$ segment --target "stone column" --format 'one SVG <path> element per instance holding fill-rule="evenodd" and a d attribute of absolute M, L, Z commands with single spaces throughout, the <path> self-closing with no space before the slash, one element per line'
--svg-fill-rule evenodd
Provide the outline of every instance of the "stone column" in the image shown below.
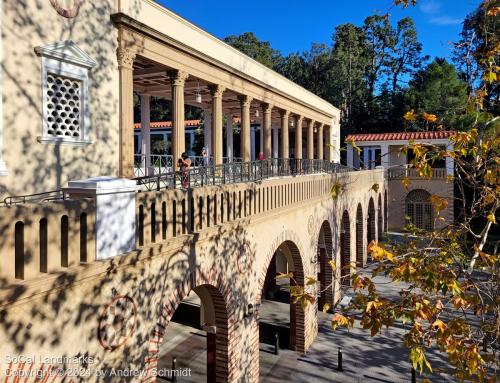
<path fill-rule="evenodd" d="M 149 175 L 151 171 L 151 151 L 150 128 L 150 102 L 151 96 L 147 94 L 141 94 L 141 141 L 142 145 L 141 152 L 144 156 L 144 163 L 146 171 L 146 175 Z"/>
<path fill-rule="evenodd" d="M 381 165 L 384 169 L 388 169 L 389 167 L 389 146 L 388 144 L 385 144 L 381 145 Z"/>
<path fill-rule="evenodd" d="M 295 124 L 296 128 L 295 135 L 295 158 L 298 159 L 302 159 L 303 154 L 302 153 L 302 131 L 303 117 L 301 116 L 295 116 Z"/>
<path fill-rule="evenodd" d="M 213 128 L 212 137 L 212 149 L 214 165 L 218 165 L 223 163 L 223 141 L 222 132 L 223 128 L 222 126 L 223 122 L 222 99 L 223 93 L 225 89 L 222 85 L 212 85 L 210 88 L 210 92 L 212 96 L 212 130 Z"/>
<path fill-rule="evenodd" d="M 185 82 L 189 75 L 183 71 L 170 71 L 169 74 L 172 84 L 172 151 L 174 167 L 177 171 L 176 164 L 181 155 L 185 150 L 185 121 L 184 88 Z"/>
<path fill-rule="evenodd" d="M 310 120 L 308 121 L 307 130 L 307 159 L 314 159 L 314 128 L 315 122 L 314 120 Z"/>
<path fill-rule="evenodd" d="M 230 159 L 234 158 L 233 157 L 233 120 L 231 112 L 230 111 L 226 113 L 227 122 L 226 120 L 226 136 L 227 156 Z"/>
<path fill-rule="evenodd" d="M 278 158 L 279 154 L 279 132 L 278 128 L 274 127 L 273 129 L 272 127 L 273 135 L 273 142 L 274 140 L 273 147 L 273 158 Z"/>
<path fill-rule="evenodd" d="M 252 99 L 251 97 L 244 95 L 239 97 L 240 102 L 241 106 L 241 141 L 240 148 L 241 156 L 244 162 L 250 162 L 250 107 Z"/>
<path fill-rule="evenodd" d="M 262 127 L 263 143 L 263 150 L 265 158 L 268 159 L 272 157 L 271 139 L 272 119 L 272 110 L 273 106 L 266 103 L 261 104 L 263 115 L 263 123 Z"/>
<path fill-rule="evenodd" d="M 326 139 L 325 146 L 326 158 L 329 162 L 334 161 L 334 155 L 333 134 L 333 129 L 332 125 L 330 125 L 326 127 Z"/>
<path fill-rule="evenodd" d="M 289 118 L 290 112 L 285 110 L 284 110 L 280 112 L 281 122 L 281 157 L 284 158 L 289 158 Z"/>
<path fill-rule="evenodd" d="M 137 53 L 133 49 L 119 47 L 117 53 L 119 72 L 120 105 L 119 136 L 120 147 L 119 148 L 119 173 L 122 178 L 134 178 L 134 135 L 133 92 L 133 64 Z"/>
<path fill-rule="evenodd" d="M 318 159 L 323 160 L 324 158 L 323 154 L 324 152 L 324 148 L 323 129 L 324 126 L 321 122 L 318 127 L 318 137 L 317 139 L 318 143 L 318 147 L 317 151 L 318 155 Z"/>
<path fill-rule="evenodd" d="M 213 154 L 212 143 L 212 131 L 213 127 L 212 125 L 213 117 L 212 112 L 213 108 L 213 104 L 211 108 L 204 109 L 204 147 L 207 148 L 207 155 L 209 156 Z"/>

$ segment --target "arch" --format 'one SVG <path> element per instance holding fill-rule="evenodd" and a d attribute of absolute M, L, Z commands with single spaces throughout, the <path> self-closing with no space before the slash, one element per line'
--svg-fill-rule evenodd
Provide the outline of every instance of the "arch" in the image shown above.
<path fill-rule="evenodd" d="M 377 224 L 377 228 L 378 238 L 379 242 L 382 238 L 383 232 L 384 231 L 383 226 L 383 219 L 382 202 L 381 193 L 379 193 L 378 198 L 378 208 L 377 217 L 378 217 Z"/>
<path fill-rule="evenodd" d="M 143 382 L 149 381 L 156 376 L 152 375 L 156 369 L 159 357 L 160 346 L 164 339 L 166 331 L 172 317 L 182 301 L 193 291 L 201 298 L 204 307 L 212 313 L 208 317 L 214 319 L 215 323 L 207 323 L 216 326 L 215 334 L 207 333 L 207 349 L 207 353 L 214 352 L 213 365 L 207 365 L 207 382 L 228 382 L 237 380 L 236 371 L 232 366 L 237 364 L 234 348 L 230 346 L 234 339 L 236 328 L 236 318 L 234 318 L 234 308 L 230 298 L 230 287 L 221 281 L 216 279 L 214 272 L 207 273 L 197 270 L 196 285 L 193 284 L 190 274 L 183 281 L 177 284 L 175 289 L 168 297 L 164 297 L 158 321 L 149 340 L 148 353 L 145 359 L 144 371 L 146 372 Z"/>
<path fill-rule="evenodd" d="M 321 311 L 326 303 L 332 307 L 334 299 L 333 294 L 333 270 L 328 262 L 332 260 L 333 254 L 333 250 L 332 229 L 330 223 L 325 220 L 321 226 L 318 236 L 317 251 L 317 261 L 319 264 L 319 271 L 317 280 L 319 281 L 320 289 L 318 307 Z"/>
<path fill-rule="evenodd" d="M 304 263 L 302 257 L 303 253 L 299 238 L 293 232 L 285 231 L 274 241 L 264 263 L 260 273 L 256 303 L 260 305 L 267 273 L 275 254 L 278 249 L 284 249 L 290 255 L 294 270 L 294 278 L 297 286 L 305 287 L 305 278 Z M 307 348 L 306 339 L 305 311 L 301 306 L 295 304 L 290 301 L 290 348 L 298 352 L 306 352 Z M 259 346 L 257 337 L 257 343 L 254 348 Z"/>
<path fill-rule="evenodd" d="M 359 267 L 364 267 L 365 259 L 365 248 L 363 244 L 364 237 L 363 236 L 364 221 L 363 220 L 363 213 L 361 203 L 358 203 L 356 214 L 356 229 L 355 233 L 356 237 L 356 265 Z"/>
<path fill-rule="evenodd" d="M 375 208 L 373 198 L 370 197 L 368 208 L 367 219 L 367 228 L 366 232 L 367 234 L 367 245 L 369 245 L 372 241 L 376 240 L 376 227 L 375 218 L 376 220 L 375 212 Z"/>
<path fill-rule="evenodd" d="M 341 283 L 344 285 L 350 285 L 350 262 L 350 220 L 348 212 L 344 210 L 342 217 L 341 226 L 340 245 L 341 255 L 340 253 L 341 269 Z"/>
<path fill-rule="evenodd" d="M 415 226 L 420 229 L 429 231 L 433 229 L 433 209 L 430 200 L 431 194 L 423 189 L 415 189 L 408 193 L 405 199 L 405 211 L 406 215 Z"/>

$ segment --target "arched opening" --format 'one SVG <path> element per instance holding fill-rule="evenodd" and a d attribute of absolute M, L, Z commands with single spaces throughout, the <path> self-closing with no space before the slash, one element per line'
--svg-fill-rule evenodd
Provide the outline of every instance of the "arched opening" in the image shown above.
<path fill-rule="evenodd" d="M 265 278 L 261 286 L 261 302 L 259 324 L 259 335 L 261 348 L 271 351 L 274 346 L 277 333 L 279 340 L 280 348 L 286 348 L 305 353 L 305 320 L 304 311 L 300 305 L 293 303 L 288 287 L 296 285 L 304 287 L 304 270 L 300 254 L 296 245 L 290 241 L 285 241 L 275 251 L 269 264 Z M 276 274 L 293 273 L 293 278 L 284 278 L 276 279 Z"/>
<path fill-rule="evenodd" d="M 351 269 L 350 264 L 350 220 L 348 212 L 345 210 L 342 216 L 340 236 L 340 248 L 341 252 L 340 256 L 341 264 L 341 281 L 342 285 L 350 285 L 350 273 Z"/>
<path fill-rule="evenodd" d="M 407 194 L 406 199 L 405 198 L 406 214 L 411 223 L 420 229 L 429 231 L 433 229 L 433 211 L 430 199 L 430 193 L 422 189 L 416 189 Z"/>
<path fill-rule="evenodd" d="M 367 218 L 367 245 L 369 245 L 372 241 L 376 240 L 376 229 L 375 218 L 376 220 L 375 213 L 375 208 L 373 198 L 370 198 L 369 202 Z"/>
<path fill-rule="evenodd" d="M 358 204 L 356 215 L 356 265 L 359 267 L 364 267 L 364 253 L 363 238 L 364 240 L 363 233 L 363 215 L 362 208 L 361 204 Z"/>
<path fill-rule="evenodd" d="M 191 369 L 191 376 L 196 382 L 205 381 L 209 383 L 218 381 L 216 377 L 228 377 L 228 332 L 229 324 L 226 303 L 220 291 L 212 285 L 205 284 L 196 287 L 178 304 L 173 313 L 163 313 L 162 315 L 171 317 L 163 335 L 163 341 L 161 341 L 158 354 L 157 371 L 169 371 L 172 367 L 172 359 L 176 358 L 176 369 L 179 370 L 187 368 Z M 157 381 L 162 382 L 172 380 L 170 376 L 157 376 Z M 164 307 L 176 307 L 170 303 Z"/>
<path fill-rule="evenodd" d="M 381 194 L 379 194 L 378 199 L 378 216 L 377 227 L 378 239 L 379 241 L 382 240 L 384 228 L 383 227 L 383 218 L 382 203 Z"/>
<path fill-rule="evenodd" d="M 333 287 L 332 283 L 333 279 L 333 270 L 331 266 L 328 262 L 332 260 L 333 249 L 332 232 L 330 224 L 325 220 L 322 225 L 319 233 L 317 247 L 317 261 L 319 264 L 317 279 L 319 283 L 319 296 L 318 309 L 322 310 L 325 304 L 333 305 Z"/>

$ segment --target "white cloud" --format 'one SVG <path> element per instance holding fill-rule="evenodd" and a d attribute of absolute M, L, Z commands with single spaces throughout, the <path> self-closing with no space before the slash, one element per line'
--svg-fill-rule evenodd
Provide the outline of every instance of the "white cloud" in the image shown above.
<path fill-rule="evenodd" d="M 423 13 L 428 14 L 433 14 L 437 13 L 441 9 L 441 5 L 439 2 L 432 0 L 426 0 L 428 1 L 423 1 L 419 6 L 420 9 Z"/>
<path fill-rule="evenodd" d="M 431 24 L 443 26 L 452 25 L 457 25 L 461 23 L 462 21 L 461 19 L 452 17 L 450 16 L 442 15 L 444 16 L 433 17 L 428 20 Z"/>

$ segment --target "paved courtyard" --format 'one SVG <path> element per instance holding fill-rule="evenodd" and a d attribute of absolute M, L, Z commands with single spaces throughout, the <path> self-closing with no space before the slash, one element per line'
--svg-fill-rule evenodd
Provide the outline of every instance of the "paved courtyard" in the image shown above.
<path fill-rule="evenodd" d="M 274 355 L 274 346 L 264 343 L 260 345 L 260 374 L 262 383 L 281 383 L 285 381 L 301 383 L 320 383 L 335 382 L 342 383 L 371 382 L 390 382 L 398 383 L 411 381 L 411 368 L 408 359 L 408 351 L 402 346 L 402 338 L 405 332 L 403 325 L 381 330 L 382 334 L 372 338 L 369 333 L 357 327 L 350 331 L 343 329 L 332 330 L 330 325 L 331 315 L 319 312 L 319 332 L 318 337 L 307 354 L 299 354 L 289 350 L 280 350 L 279 355 Z M 170 323 L 167 330 L 167 337 L 162 349 L 159 367 L 170 368 L 172 356 L 176 356 L 178 368 L 189 367 L 192 371 L 191 377 L 178 378 L 177 382 L 204 382 L 206 374 L 206 337 L 203 331 L 176 323 Z M 272 301 L 263 301 L 261 308 L 261 322 L 287 327 L 289 323 L 289 304 Z M 390 283 L 383 277 L 377 277 L 375 280 L 387 295 L 397 294 L 401 286 Z M 430 376 L 433 383 L 453 382 L 453 378 L 437 373 Z M 435 369 L 439 368 L 443 355 L 435 353 L 428 357 Z M 339 346 L 343 350 L 343 372 L 337 370 L 337 353 Z"/>

